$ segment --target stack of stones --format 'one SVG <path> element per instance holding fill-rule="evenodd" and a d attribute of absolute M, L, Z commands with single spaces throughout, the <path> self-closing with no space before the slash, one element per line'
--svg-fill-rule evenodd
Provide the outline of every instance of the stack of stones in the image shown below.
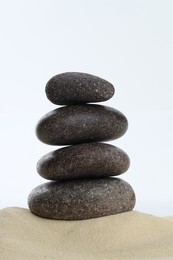
<path fill-rule="evenodd" d="M 127 119 L 122 113 L 115 109 L 107 106 L 91 104 L 86 103 L 106 101 L 114 95 L 114 88 L 112 84 L 105 80 L 89 74 L 83 73 L 70 72 L 57 75 L 50 79 L 46 86 L 46 94 L 49 100 L 55 104 L 63 106 L 56 109 L 43 116 L 38 123 L 36 129 L 36 134 L 40 141 L 50 145 L 62 145 L 67 147 L 61 148 L 47 154 L 40 159 L 37 165 L 37 171 L 43 178 L 51 180 L 35 188 L 30 194 L 28 200 L 28 204 L 32 213 L 44 218 L 64 220 L 78 220 L 101 217 L 115 214 L 132 210 L 135 204 L 135 195 L 131 186 L 120 178 L 110 177 L 119 175 L 125 172 L 129 167 L 130 161 L 128 155 L 120 149 L 112 145 L 100 142 L 116 139 L 120 137 L 126 132 L 128 125 Z"/>

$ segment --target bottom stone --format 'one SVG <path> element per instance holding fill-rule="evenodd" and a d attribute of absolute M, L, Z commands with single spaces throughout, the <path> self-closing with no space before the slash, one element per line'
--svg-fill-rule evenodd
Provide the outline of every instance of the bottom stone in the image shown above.
<path fill-rule="evenodd" d="M 28 198 L 28 204 L 31 211 L 34 214 L 44 218 L 63 220 L 80 220 L 101 217 L 129 211 L 133 209 L 135 205 L 135 196 L 134 192 L 132 188 L 128 183 L 124 181 L 119 178 L 114 178 L 111 177 L 107 178 L 100 178 L 84 179 L 72 180 L 53 182 L 48 182 L 41 185 L 33 189 Z"/>

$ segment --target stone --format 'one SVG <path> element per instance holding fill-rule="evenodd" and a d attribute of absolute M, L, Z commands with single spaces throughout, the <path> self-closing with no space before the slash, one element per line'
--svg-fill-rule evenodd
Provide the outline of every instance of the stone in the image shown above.
<path fill-rule="evenodd" d="M 37 166 L 37 172 L 44 178 L 50 180 L 62 180 L 79 178 L 98 177 L 102 177 L 119 175 L 123 173 L 128 170 L 130 164 L 130 160 L 127 154 L 122 150 L 112 145 L 103 143 L 86 143 L 70 146 L 56 150 L 45 155 L 38 161 Z"/>
<path fill-rule="evenodd" d="M 50 112 L 41 118 L 36 127 L 36 134 L 39 140 L 46 144 L 55 145 L 66 145 L 82 143 L 90 142 L 105 141 L 116 139 L 122 136 L 126 131 L 128 126 L 128 122 L 126 117 L 122 113 L 115 109 L 107 106 L 89 104 L 83 105 L 73 105 L 69 106 L 61 107 Z"/>
<path fill-rule="evenodd" d="M 41 185 L 32 190 L 28 198 L 28 205 L 32 213 L 36 215 L 44 218 L 62 220 L 80 220 L 101 217 L 120 213 L 125 212 L 132 210 L 135 204 L 135 195 L 133 190 L 131 186 L 127 183 L 121 179 L 108 177 L 108 178 L 83 179 L 62 181 L 52 182 L 48 182 Z"/>
<path fill-rule="evenodd" d="M 73 72 L 67 72 L 55 76 L 50 79 L 47 84 L 45 89 L 47 97 L 52 103 L 60 105 L 78 104 L 82 103 L 97 102 L 105 101 L 111 98 L 114 94 L 114 88 L 112 84 L 105 80 L 96 76 L 85 73 Z"/>

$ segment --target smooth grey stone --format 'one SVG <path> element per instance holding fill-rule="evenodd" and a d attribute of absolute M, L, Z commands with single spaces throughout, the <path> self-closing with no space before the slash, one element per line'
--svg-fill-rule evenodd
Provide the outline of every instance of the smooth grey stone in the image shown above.
<path fill-rule="evenodd" d="M 44 178 L 51 180 L 60 180 L 91 177 L 102 177 L 119 175 L 123 173 L 128 169 L 130 164 L 130 160 L 128 156 L 125 152 L 118 148 L 112 145 L 101 143 L 96 143 L 85 143 L 71 146 L 59 149 L 49 153 L 45 155 L 38 161 L 37 166 L 37 172 Z"/>
<path fill-rule="evenodd" d="M 73 105 L 69 106 L 61 107 L 50 112 L 41 118 L 36 127 L 36 134 L 38 139 L 44 143 L 52 145 L 66 145 L 98 141 L 106 141 L 116 139 L 122 136 L 126 132 L 128 125 L 127 119 L 122 113 L 115 109 L 110 107 L 98 105 L 84 104 L 86 105 Z"/>
<path fill-rule="evenodd" d="M 67 72 L 55 76 L 50 79 L 47 84 L 45 89 L 47 97 L 52 103 L 60 105 L 77 104 L 81 103 L 98 102 L 105 101 L 111 98 L 114 94 L 114 88 L 112 84 L 105 80 L 96 76 L 85 73 L 73 72 Z"/>
<path fill-rule="evenodd" d="M 69 220 L 78 220 L 94 218 L 106 216 L 129 211 L 133 209 L 135 204 L 135 195 L 133 190 L 131 186 L 127 183 L 121 179 L 108 177 L 109 178 L 84 179 L 53 182 L 49 182 L 41 185 L 35 188 L 30 194 L 28 200 L 28 204 L 31 212 L 41 217 L 50 219 Z"/>

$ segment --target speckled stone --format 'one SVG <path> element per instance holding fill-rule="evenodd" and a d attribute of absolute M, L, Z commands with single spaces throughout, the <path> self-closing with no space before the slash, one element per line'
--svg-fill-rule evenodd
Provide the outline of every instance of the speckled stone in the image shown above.
<path fill-rule="evenodd" d="M 41 217 L 50 219 L 69 220 L 78 220 L 94 218 L 106 216 L 128 211 L 132 210 L 135 204 L 135 195 L 133 190 L 131 186 L 127 183 L 121 179 L 108 177 L 109 178 L 84 179 L 53 182 L 46 183 L 39 186 L 34 189 L 30 194 L 28 200 L 28 204 L 31 212 Z"/>
<path fill-rule="evenodd" d="M 130 162 L 128 155 L 120 149 L 112 145 L 101 143 L 96 143 L 87 143 L 75 145 L 59 149 L 49 153 L 45 155 L 38 161 L 37 166 L 37 172 L 44 178 L 50 180 L 62 180 L 79 178 L 98 177 L 114 176 L 119 175 L 123 173 L 128 170 Z"/>
<path fill-rule="evenodd" d="M 39 140 L 46 144 L 55 145 L 66 145 L 98 141 L 106 141 L 116 139 L 122 136 L 126 132 L 128 125 L 127 119 L 122 113 L 115 109 L 107 106 L 95 105 L 88 104 L 86 105 L 76 105 L 61 107 L 50 112 L 41 118 L 36 127 L 36 134 Z"/>
<path fill-rule="evenodd" d="M 46 93 L 47 97 L 52 103 L 60 105 L 76 104 L 94 102 L 98 102 L 105 101 L 111 98 L 114 94 L 114 88 L 112 84 L 105 80 L 96 76 L 85 73 L 73 72 L 67 72 L 55 76 L 51 78 L 48 82 L 46 86 Z"/>

